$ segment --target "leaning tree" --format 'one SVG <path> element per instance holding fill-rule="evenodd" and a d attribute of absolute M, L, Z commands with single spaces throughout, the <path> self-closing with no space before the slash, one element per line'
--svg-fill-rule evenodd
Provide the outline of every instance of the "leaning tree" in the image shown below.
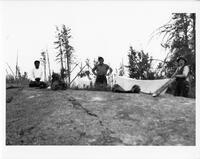
<path fill-rule="evenodd" d="M 170 77 L 174 72 L 176 68 L 176 65 L 175 65 L 177 57 L 182 56 L 186 58 L 191 69 L 191 73 L 193 77 L 194 80 L 195 78 L 195 58 L 196 52 L 195 47 L 195 33 L 196 35 L 195 28 L 195 22 L 196 16 L 195 18 L 195 13 L 173 13 L 170 21 L 166 24 L 157 29 L 154 35 L 159 35 L 163 36 L 161 44 L 164 47 L 169 48 L 170 53 L 171 52 L 169 60 L 166 62 L 165 69 L 168 71 L 167 76 Z"/>
<path fill-rule="evenodd" d="M 167 73 L 166 76 L 171 77 L 173 73 L 174 73 L 177 66 L 176 65 L 176 61 L 177 57 L 183 56 L 187 59 L 188 63 L 186 64 L 190 66 L 190 73 L 189 75 L 191 83 L 191 88 L 190 90 L 191 96 L 195 96 L 195 90 L 196 72 L 195 68 L 196 48 L 195 44 L 196 36 L 196 29 L 195 31 L 196 23 L 196 14 L 194 13 L 173 13 L 170 21 L 164 25 L 157 29 L 154 35 L 161 35 L 163 38 L 161 43 L 163 43 L 161 45 L 169 49 L 170 54 L 169 59 L 166 63 L 164 68 Z"/>

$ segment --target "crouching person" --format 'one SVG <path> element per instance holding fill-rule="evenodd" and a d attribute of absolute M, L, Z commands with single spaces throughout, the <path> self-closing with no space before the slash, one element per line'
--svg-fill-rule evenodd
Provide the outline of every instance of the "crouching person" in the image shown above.
<path fill-rule="evenodd" d="M 32 75 L 31 80 L 29 84 L 29 87 L 34 87 L 43 88 L 47 88 L 48 85 L 44 82 L 42 81 L 43 73 L 42 69 L 40 67 L 40 61 L 36 60 L 35 62 L 34 60 L 34 67 L 32 71 Z"/>
<path fill-rule="evenodd" d="M 67 85 L 62 79 L 60 75 L 56 73 L 53 73 L 52 76 L 51 85 L 51 89 L 54 90 L 66 90 L 67 89 Z"/>

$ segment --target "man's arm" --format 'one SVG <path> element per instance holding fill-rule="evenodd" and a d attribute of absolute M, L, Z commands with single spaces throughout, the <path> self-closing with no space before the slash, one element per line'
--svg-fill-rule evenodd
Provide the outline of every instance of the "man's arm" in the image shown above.
<path fill-rule="evenodd" d="M 176 77 L 177 71 L 178 73 L 178 68 L 177 68 L 173 75 L 170 77 L 172 78 Z"/>
<path fill-rule="evenodd" d="M 109 68 L 109 73 L 107 75 L 109 76 L 113 71 L 113 69 L 109 66 L 107 64 L 108 70 Z"/>
<path fill-rule="evenodd" d="M 183 72 L 183 73 L 185 76 L 186 78 L 188 75 L 190 70 L 189 66 L 185 66 Z"/>
<path fill-rule="evenodd" d="M 187 77 L 189 72 L 189 67 L 187 66 L 185 66 L 183 70 L 183 74 L 179 75 L 176 75 L 176 77 L 183 78 Z"/>
<path fill-rule="evenodd" d="M 110 67 L 109 66 L 110 72 L 109 74 L 112 74 L 113 71 L 114 70 Z"/>
<path fill-rule="evenodd" d="M 95 76 L 97 76 L 96 72 L 95 72 L 97 68 L 95 65 L 93 69 L 92 70 L 92 71 Z"/>

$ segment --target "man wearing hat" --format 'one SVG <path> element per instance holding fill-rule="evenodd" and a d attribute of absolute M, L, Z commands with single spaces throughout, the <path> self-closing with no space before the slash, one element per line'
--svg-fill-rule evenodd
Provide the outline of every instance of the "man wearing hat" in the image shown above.
<path fill-rule="evenodd" d="M 187 64 L 187 62 L 186 58 L 185 58 L 181 56 L 182 57 L 177 58 L 178 67 L 175 73 L 174 73 L 176 80 L 175 92 L 174 94 L 175 96 L 179 96 L 188 97 L 189 87 L 189 66 L 185 64 Z"/>
<path fill-rule="evenodd" d="M 112 72 L 113 71 L 111 67 L 106 64 L 104 64 L 104 60 L 103 57 L 98 57 L 98 63 L 92 70 L 93 74 L 96 75 L 95 87 L 98 88 L 106 88 L 107 86 L 107 80 L 106 76 L 109 76 Z M 108 71 L 109 69 L 109 73 L 107 73 Z"/>
<path fill-rule="evenodd" d="M 40 61 L 36 60 L 35 62 L 34 60 L 34 66 L 35 66 L 32 70 L 31 82 L 29 83 L 29 87 L 33 87 L 46 88 L 47 86 L 47 84 L 46 83 L 42 81 L 43 77 L 43 72 L 41 68 L 40 67 Z"/>

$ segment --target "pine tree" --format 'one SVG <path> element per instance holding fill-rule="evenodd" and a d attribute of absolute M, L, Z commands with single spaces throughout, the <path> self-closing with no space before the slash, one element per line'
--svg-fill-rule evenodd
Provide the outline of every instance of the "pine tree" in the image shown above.
<path fill-rule="evenodd" d="M 69 44 L 69 40 L 71 37 L 71 29 L 66 27 L 65 25 L 62 25 L 62 27 L 60 30 L 57 26 L 56 28 L 57 32 L 57 37 L 56 35 L 57 41 L 53 42 L 57 45 L 56 49 L 58 49 L 57 59 L 55 59 L 61 63 L 61 78 L 63 81 L 65 77 L 68 77 L 68 86 L 70 86 L 71 78 L 70 80 L 71 74 L 71 65 L 73 61 L 73 56 L 74 48 Z M 64 61 L 66 66 L 64 69 Z"/>
<path fill-rule="evenodd" d="M 149 79 L 149 76 L 152 76 L 151 65 L 152 57 L 149 57 L 148 53 L 144 53 L 144 51 L 135 51 L 131 45 L 129 51 L 128 55 L 129 65 L 128 64 L 129 74 L 130 78 L 143 79 Z"/>
<path fill-rule="evenodd" d="M 65 61 L 67 65 L 66 71 L 67 71 L 68 81 L 69 85 L 71 81 L 71 65 L 73 61 L 73 54 L 74 48 L 69 44 L 69 40 L 71 37 L 71 30 L 70 28 L 66 28 L 64 24 L 62 27 L 61 34 L 62 32 L 62 43 L 64 54 Z"/>

